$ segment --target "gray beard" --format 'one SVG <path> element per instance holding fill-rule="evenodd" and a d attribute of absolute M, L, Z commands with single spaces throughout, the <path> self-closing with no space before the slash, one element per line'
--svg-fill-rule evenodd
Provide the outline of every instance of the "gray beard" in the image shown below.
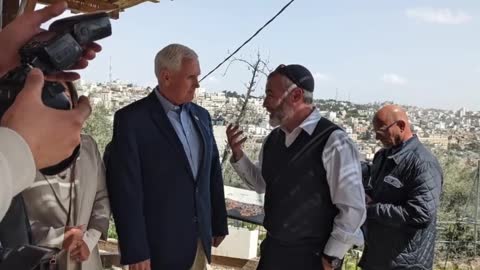
<path fill-rule="evenodd" d="M 279 118 L 278 115 L 270 115 L 269 121 L 270 127 L 271 125 L 274 129 L 275 128 L 281 125 L 282 121 L 283 120 Z"/>
<path fill-rule="evenodd" d="M 287 120 L 291 118 L 293 114 L 293 111 L 289 108 L 283 103 L 278 106 L 280 107 L 270 114 L 269 123 L 271 126 L 275 128 L 284 124 Z"/>

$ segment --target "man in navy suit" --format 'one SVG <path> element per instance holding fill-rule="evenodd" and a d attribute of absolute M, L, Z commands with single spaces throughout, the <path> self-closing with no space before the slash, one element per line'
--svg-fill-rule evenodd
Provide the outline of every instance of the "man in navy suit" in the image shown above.
<path fill-rule="evenodd" d="M 159 84 L 150 95 L 116 112 L 114 119 L 114 132 L 107 165 L 107 181 L 113 214 L 118 234 L 122 264 L 130 266 L 130 270 L 169 270 L 206 269 L 211 257 L 211 246 L 218 246 L 228 233 L 227 218 L 222 177 L 218 151 L 214 138 L 210 115 L 205 109 L 191 102 L 199 85 L 200 68 L 197 54 L 188 47 L 178 44 L 171 44 L 161 50 L 155 58 L 155 73 Z"/>

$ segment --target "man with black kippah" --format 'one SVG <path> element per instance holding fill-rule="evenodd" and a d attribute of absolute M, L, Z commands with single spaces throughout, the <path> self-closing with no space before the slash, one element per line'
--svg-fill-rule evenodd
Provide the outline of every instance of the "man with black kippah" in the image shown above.
<path fill-rule="evenodd" d="M 247 138 L 241 139 L 242 133 L 237 125 L 227 127 L 227 136 L 232 152 L 231 164 L 246 184 L 260 193 L 265 193 L 265 216 L 264 225 L 268 233 L 261 246 L 261 257 L 258 268 L 262 270 L 321 269 L 328 270 L 341 268 L 343 257 L 353 245 L 363 245 L 363 236 L 360 229 L 366 215 L 364 194 L 361 178 L 361 170 L 358 153 L 354 144 L 343 130 L 328 120 L 320 116 L 319 110 L 312 105 L 313 101 L 314 80 L 312 74 L 302 65 L 281 65 L 268 76 L 264 106 L 270 114 L 270 124 L 276 128 L 265 139 L 260 155 L 258 164 L 253 164 L 243 152 L 242 145 Z"/>

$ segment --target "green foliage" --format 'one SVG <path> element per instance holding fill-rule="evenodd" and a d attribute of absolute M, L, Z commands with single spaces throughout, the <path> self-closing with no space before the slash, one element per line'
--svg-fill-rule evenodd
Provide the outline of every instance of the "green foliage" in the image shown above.
<path fill-rule="evenodd" d="M 436 152 L 444 172 L 444 182 L 440 209 L 438 213 L 437 239 L 438 243 L 436 248 L 437 258 L 440 261 L 448 256 L 451 259 L 466 258 L 474 256 L 473 248 L 474 236 L 474 217 L 476 198 L 475 172 L 476 166 L 457 156 L 452 152 Z"/>
<path fill-rule="evenodd" d="M 262 241 L 266 239 L 267 235 L 267 233 L 265 232 L 260 232 L 259 236 L 259 240 Z"/>
<path fill-rule="evenodd" d="M 240 178 L 231 165 L 230 162 L 226 162 L 222 165 L 224 166 L 223 171 L 224 184 L 228 186 L 229 186 L 246 189 L 250 189 L 241 178 Z M 261 147 L 261 143 L 249 144 L 248 145 L 248 141 L 244 146 L 244 151 L 247 156 L 252 160 L 257 160 Z"/>
<path fill-rule="evenodd" d="M 478 140 L 474 140 L 476 141 L 473 141 L 466 145 L 465 150 L 474 151 L 472 152 L 480 153 L 480 141 Z"/>
<path fill-rule="evenodd" d="M 445 156 L 439 158 L 444 172 L 444 181 L 442 198 L 440 215 L 446 215 L 445 217 L 451 218 L 454 217 L 459 218 L 465 215 L 465 206 L 469 201 L 470 196 L 470 203 L 472 203 L 472 196 L 471 191 L 473 190 L 474 186 L 475 167 L 466 163 L 459 158 L 448 154 Z"/>
<path fill-rule="evenodd" d="M 92 108 L 92 113 L 86 123 L 83 129 L 84 133 L 92 136 L 97 143 L 100 153 L 103 155 L 106 145 L 110 142 L 112 135 L 113 130 L 112 123 L 109 117 L 110 111 L 103 104 L 99 104 Z M 110 221 L 108 233 L 108 238 L 118 239 L 118 237 L 113 219 L 111 217 Z"/>
<path fill-rule="evenodd" d="M 230 162 L 225 162 L 224 167 L 223 174 L 224 184 L 228 186 L 239 188 L 248 189 L 248 187 L 242 179 L 240 178 L 231 165 Z"/>
<path fill-rule="evenodd" d="M 362 252 L 358 250 L 350 250 L 345 256 L 342 268 L 342 270 L 359 270 L 361 269 L 358 265 L 361 255 Z"/>
<path fill-rule="evenodd" d="M 246 223 L 245 228 L 249 230 L 249 231 L 253 231 L 258 229 L 259 227 L 258 225 L 251 223 Z"/>
<path fill-rule="evenodd" d="M 226 97 L 229 97 L 240 98 L 245 96 L 243 94 L 241 95 L 236 92 L 237 91 L 232 91 L 224 90 L 223 93 L 225 93 Z"/>
<path fill-rule="evenodd" d="M 109 117 L 110 113 L 107 107 L 102 104 L 97 104 L 93 109 L 92 113 L 86 123 L 84 127 L 83 132 L 93 137 L 97 143 L 99 148 L 99 152 L 103 154 L 105 147 L 110 141 L 112 137 L 113 128 L 112 126 L 112 122 Z"/>
<path fill-rule="evenodd" d="M 108 238 L 110 238 L 117 239 L 118 241 L 118 236 L 115 225 L 113 218 L 111 216 L 110 221 L 108 232 Z"/>
<path fill-rule="evenodd" d="M 347 113 L 347 117 L 359 118 L 360 116 L 360 115 L 357 109 L 351 109 L 353 110 L 349 110 Z"/>
<path fill-rule="evenodd" d="M 373 138 L 374 136 L 372 131 L 368 130 L 368 131 L 360 133 L 358 137 L 359 140 L 368 141 L 372 139 L 375 139 Z"/>

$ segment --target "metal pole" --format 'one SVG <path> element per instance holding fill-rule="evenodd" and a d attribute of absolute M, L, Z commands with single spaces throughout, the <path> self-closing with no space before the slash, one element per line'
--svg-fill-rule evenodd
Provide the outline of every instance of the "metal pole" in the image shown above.
<path fill-rule="evenodd" d="M 3 19 L 3 0 L 0 0 L 0 31 L 3 27 L 2 28 Z"/>
<path fill-rule="evenodd" d="M 19 7 L 19 1 L 17 0 L 5 0 L 3 1 L 2 2 L 2 27 L 4 27 L 14 20 L 17 15 Z"/>
<path fill-rule="evenodd" d="M 474 255 L 476 258 L 477 254 L 477 249 L 478 233 L 477 229 L 478 219 L 478 209 L 480 201 L 480 160 L 478 160 L 477 163 L 477 176 L 475 180 L 476 182 L 476 199 L 475 210 L 474 217 L 475 215 L 474 228 Z"/>
<path fill-rule="evenodd" d="M 29 13 L 34 11 L 35 9 L 36 3 L 37 5 L 37 0 L 22 0 L 19 10 L 18 15 L 20 15 L 24 13 Z"/>
<path fill-rule="evenodd" d="M 18 16 L 24 13 L 25 8 L 27 4 L 28 0 L 20 0 L 19 9 L 18 7 L 17 16 Z"/>

